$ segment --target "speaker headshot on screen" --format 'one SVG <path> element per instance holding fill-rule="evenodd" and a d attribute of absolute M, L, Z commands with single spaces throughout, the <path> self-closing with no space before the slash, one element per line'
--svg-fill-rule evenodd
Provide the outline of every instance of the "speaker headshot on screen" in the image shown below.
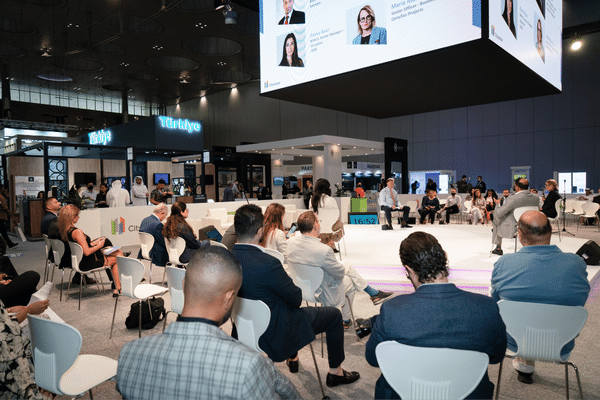
<path fill-rule="evenodd" d="M 283 0 L 284 17 L 279 21 L 278 25 L 299 24 L 305 24 L 305 16 L 304 12 L 298 11 L 293 8 L 294 0 Z"/>
<path fill-rule="evenodd" d="M 353 45 L 367 44 L 376 45 L 383 45 L 387 44 L 387 32 L 385 28 L 377 27 L 376 24 L 376 20 L 374 11 L 370 5 L 365 5 L 360 11 L 357 18 L 358 30 L 359 35 L 355 37 L 352 42 Z"/>
<path fill-rule="evenodd" d="M 283 53 L 281 61 L 279 66 L 292 67 L 304 67 L 304 64 L 302 60 L 298 55 L 298 49 L 296 37 L 293 33 L 289 33 L 285 38 L 283 46 Z"/>
<path fill-rule="evenodd" d="M 515 37 L 516 39 L 516 33 L 515 20 L 514 13 L 513 0 L 505 0 L 504 12 L 503 12 L 502 16 L 503 18 L 506 22 L 509 28 Z"/>
<path fill-rule="evenodd" d="M 543 44 L 542 24 L 541 19 L 538 19 L 537 24 L 537 31 L 536 48 L 538 52 L 541 57 L 543 62 L 545 62 L 545 53 L 543 45 Z"/>

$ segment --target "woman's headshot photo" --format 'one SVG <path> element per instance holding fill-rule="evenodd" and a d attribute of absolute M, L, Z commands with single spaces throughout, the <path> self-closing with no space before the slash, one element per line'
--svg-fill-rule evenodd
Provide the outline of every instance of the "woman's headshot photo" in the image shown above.
<path fill-rule="evenodd" d="M 376 26 L 376 19 L 374 10 L 370 5 L 366 5 L 360 9 L 357 17 L 358 35 L 353 39 L 352 44 L 355 45 L 365 44 L 374 45 L 383 45 L 387 44 L 387 32 L 385 28 L 379 27 Z"/>
<path fill-rule="evenodd" d="M 543 39 L 542 24 L 541 19 L 537 19 L 536 42 L 535 40 L 537 50 L 542 59 L 543 62 L 545 62 L 545 53 L 543 45 Z"/>
<path fill-rule="evenodd" d="M 298 49 L 296 37 L 293 33 L 289 33 L 285 38 L 283 45 L 282 57 L 279 66 L 292 67 L 304 67 L 304 64 L 302 60 L 298 55 Z"/>
<path fill-rule="evenodd" d="M 509 28 L 513 35 L 516 37 L 515 17 L 514 17 L 516 5 L 516 0 L 505 0 L 504 9 L 502 16 Z"/>

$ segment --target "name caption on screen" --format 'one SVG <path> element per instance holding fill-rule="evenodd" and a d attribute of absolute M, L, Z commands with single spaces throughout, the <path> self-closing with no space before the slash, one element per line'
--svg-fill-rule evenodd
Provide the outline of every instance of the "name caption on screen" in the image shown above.
<path fill-rule="evenodd" d="M 310 34 L 310 38 L 311 48 L 310 52 L 312 52 L 316 51 L 318 46 L 322 44 L 324 39 L 337 35 L 344 31 L 345 30 L 341 30 L 334 32 L 330 32 L 329 33 L 330 29 L 324 29 L 319 32 L 313 33 Z"/>

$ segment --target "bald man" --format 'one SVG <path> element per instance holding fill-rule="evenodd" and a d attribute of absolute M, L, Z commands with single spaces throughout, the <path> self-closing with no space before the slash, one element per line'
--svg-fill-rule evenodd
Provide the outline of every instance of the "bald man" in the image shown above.
<path fill-rule="evenodd" d="M 493 228 L 492 242 L 496 245 L 491 254 L 503 255 L 503 251 L 501 247 L 503 238 L 513 238 L 517 229 L 517 223 L 513 214 L 515 209 L 526 206 L 531 206 L 539 208 L 539 197 L 529 192 L 529 183 L 527 179 L 523 178 L 519 178 L 514 183 L 515 195 L 507 197 L 502 206 L 494 211 Z M 495 204 L 500 204 L 501 199 L 497 199 Z"/>
<path fill-rule="evenodd" d="M 496 301 L 503 300 L 573 306 L 583 306 L 587 300 L 590 288 L 587 278 L 586 263 L 578 256 L 571 253 L 564 253 L 556 246 L 550 244 L 552 230 L 548 218 L 541 211 L 528 211 L 521 216 L 518 223 L 518 237 L 523 246 L 517 253 L 506 255 L 499 258 L 494 265 L 491 282 L 491 295 Z M 518 373 L 518 381 L 529 384 L 533 382 L 534 361 L 517 358 L 512 363 Z M 573 340 L 562 348 L 561 355 L 569 354 L 575 345 Z M 513 338 L 508 336 L 508 349 L 515 352 L 518 348 Z"/>
<path fill-rule="evenodd" d="M 237 259 L 226 248 L 208 247 L 196 253 L 187 266 L 184 284 L 184 305 L 182 313 L 162 334 L 150 336 L 127 343 L 122 349 L 119 358 L 117 377 L 117 389 L 125 399 L 222 399 L 251 399 L 280 398 L 301 398 L 294 386 L 273 364 L 268 358 L 238 342 L 218 327 L 228 319 L 242 283 L 242 269 Z"/>

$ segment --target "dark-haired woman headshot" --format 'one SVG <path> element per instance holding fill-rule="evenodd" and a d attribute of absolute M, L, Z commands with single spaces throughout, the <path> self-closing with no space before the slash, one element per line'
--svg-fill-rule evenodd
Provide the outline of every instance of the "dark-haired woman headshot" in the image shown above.
<path fill-rule="evenodd" d="M 505 3 L 504 12 L 502 15 L 503 18 L 507 24 L 513 35 L 516 37 L 516 33 L 515 20 L 514 13 L 515 11 L 513 5 L 513 0 L 505 0 Z"/>
<path fill-rule="evenodd" d="M 283 51 L 282 59 L 279 66 L 294 67 L 304 67 L 303 61 L 298 55 L 298 49 L 296 37 L 293 33 L 289 33 L 284 40 Z"/>
<path fill-rule="evenodd" d="M 171 213 L 163 227 L 162 233 L 165 238 L 172 239 L 180 237 L 184 239 L 186 244 L 185 251 L 181 254 L 179 259 L 180 263 L 185 264 L 189 262 L 196 250 L 205 245 L 209 245 L 207 240 L 206 243 L 200 243 L 197 239 L 190 225 L 186 222 L 189 212 L 185 203 L 178 201 L 171 206 Z"/>

